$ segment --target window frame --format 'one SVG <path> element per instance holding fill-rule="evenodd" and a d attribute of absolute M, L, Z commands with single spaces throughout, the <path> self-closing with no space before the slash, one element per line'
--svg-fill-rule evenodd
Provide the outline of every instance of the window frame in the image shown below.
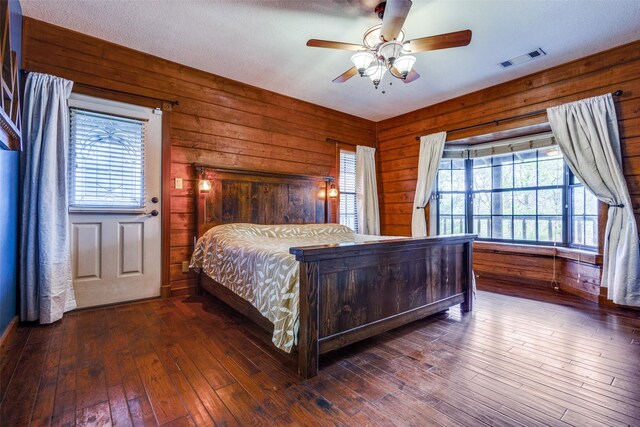
<path fill-rule="evenodd" d="M 89 112 L 121 118 L 145 122 L 145 127 L 147 127 L 150 119 L 156 110 L 150 108 L 76 93 L 72 92 L 69 101 L 69 120 L 71 117 L 71 109 L 90 111 Z M 159 166 L 155 166 L 150 163 L 151 160 L 146 152 L 151 136 L 148 129 L 146 129 L 143 170 L 144 177 L 143 182 L 143 205 L 139 207 L 97 206 L 71 206 L 70 201 L 67 209 L 69 213 L 104 214 L 140 214 L 145 213 L 148 201 L 147 174 L 151 174 L 155 173 Z M 71 129 L 69 129 L 69 137 L 71 140 Z M 68 157 L 69 164 L 71 165 L 71 159 Z M 67 174 L 72 174 L 70 169 Z M 71 192 L 71 187 L 67 190 Z M 70 147 L 68 156 L 70 156 Z"/>
<path fill-rule="evenodd" d="M 343 213 L 340 208 L 343 200 L 343 196 L 352 195 L 354 199 L 354 221 L 355 227 L 354 232 L 358 233 L 357 202 L 357 185 L 355 171 L 354 172 L 354 192 L 345 191 L 341 184 L 342 178 L 342 153 L 348 153 L 354 155 L 354 165 L 356 161 L 356 152 L 354 147 L 337 147 L 337 167 L 337 185 L 339 190 L 337 204 L 337 218 L 338 224 L 349 226 L 349 224 L 342 223 L 342 217 Z"/>
<path fill-rule="evenodd" d="M 437 235 L 441 234 L 440 226 L 440 201 L 442 198 L 442 193 L 453 195 L 454 194 L 462 194 L 464 197 L 464 217 L 463 222 L 464 228 L 463 233 L 470 229 L 468 216 L 469 196 L 468 189 L 470 184 L 469 179 L 468 166 L 467 159 L 455 159 L 453 158 L 449 159 L 452 163 L 455 160 L 463 160 L 465 165 L 464 169 L 454 169 L 457 170 L 465 170 L 465 182 L 463 191 L 455 190 L 446 191 L 444 192 L 438 191 L 440 175 L 439 176 L 440 168 L 438 171 L 436 178 L 436 190 L 430 200 L 436 200 L 435 209 L 436 231 Z M 452 209 L 452 213 L 445 215 L 451 218 L 452 222 L 455 217 L 460 215 L 453 214 L 453 207 Z M 448 171 L 454 171 L 453 166 L 452 168 Z M 453 229 L 453 223 L 452 225 L 452 231 Z"/>
<path fill-rule="evenodd" d="M 573 224 L 574 215 L 572 211 L 573 201 L 571 188 L 584 187 L 583 183 L 573 184 L 574 176 L 561 156 L 563 163 L 563 184 L 539 186 L 539 177 L 536 172 L 536 187 L 515 187 L 515 182 L 512 187 L 502 189 L 478 190 L 473 190 L 473 158 L 461 158 L 465 163 L 465 219 L 464 223 L 465 227 L 464 233 L 476 233 L 474 229 L 474 194 L 487 193 L 493 200 L 493 194 L 498 193 L 518 191 L 535 191 L 551 189 L 560 189 L 562 197 L 562 226 L 561 235 L 563 239 L 559 242 L 538 240 L 538 217 L 553 216 L 560 215 L 540 215 L 536 206 L 536 215 L 526 215 L 534 218 L 536 226 L 536 240 L 506 239 L 487 237 L 477 237 L 478 241 L 487 242 L 506 243 L 522 245 L 547 246 L 558 246 L 597 252 L 602 237 L 596 234 L 597 241 L 595 246 L 583 244 L 576 244 L 572 242 Z M 437 173 L 434 194 L 431 199 L 436 201 L 435 215 L 433 219 L 436 223 L 435 229 L 438 235 L 441 235 L 441 222 L 440 203 L 442 193 L 447 194 L 460 194 L 460 191 L 439 191 L 440 171 Z M 495 216 L 504 216 L 491 213 L 487 215 L 475 215 L 477 216 L 493 218 Z M 513 219 L 517 216 L 512 209 L 512 213 L 507 216 L 512 218 L 512 237 L 513 235 Z M 491 158 L 491 164 L 487 167 L 493 169 L 493 158 L 499 155 L 485 156 Z M 539 154 L 536 154 L 536 168 L 538 171 Z M 444 158 L 441 160 L 456 160 L 456 158 Z M 599 222 L 600 208 L 596 216 Z"/>
<path fill-rule="evenodd" d="M 578 181 L 576 176 L 570 172 L 568 166 L 564 165 L 570 175 L 567 175 L 567 183 L 566 187 L 567 195 L 567 241 L 567 247 L 578 249 L 582 249 L 590 251 L 598 251 L 600 244 L 601 237 L 599 234 L 599 227 L 601 211 L 601 203 L 598 199 L 596 215 L 587 215 L 586 210 L 587 205 L 586 196 L 586 192 L 589 191 L 582 182 Z M 576 243 L 573 242 L 574 234 L 574 230 L 573 225 L 576 214 L 572 211 L 574 206 L 573 199 L 574 189 L 583 187 L 585 194 L 583 205 L 584 213 L 576 216 L 584 218 L 595 216 L 596 220 L 594 225 L 596 230 L 596 245 L 591 245 Z"/>

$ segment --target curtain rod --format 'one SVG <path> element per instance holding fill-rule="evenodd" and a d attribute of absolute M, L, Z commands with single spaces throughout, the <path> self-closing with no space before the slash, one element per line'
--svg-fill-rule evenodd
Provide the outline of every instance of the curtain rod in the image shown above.
<path fill-rule="evenodd" d="M 478 124 L 468 126 L 446 131 L 448 134 L 465 130 L 473 129 L 473 128 L 485 126 L 490 124 L 494 124 L 498 125 L 502 122 L 539 115 L 543 113 L 546 113 L 547 109 L 542 109 L 531 112 L 513 116 L 497 120 L 493 120 L 486 122 Z M 623 94 L 623 90 L 618 90 L 614 92 L 613 91 L 612 95 L 618 97 Z M 419 141 L 421 137 L 417 136 L 415 139 Z"/>
<path fill-rule="evenodd" d="M 332 138 L 326 138 L 326 142 L 336 144 L 341 144 L 348 145 L 356 147 L 358 145 L 356 144 L 350 143 L 342 141 L 337 140 Z"/>
<path fill-rule="evenodd" d="M 123 91 L 96 86 L 79 82 L 74 82 L 74 85 L 76 85 L 91 89 L 109 92 L 132 96 L 170 103 L 173 107 L 179 105 L 179 100 L 170 100 L 154 97 Z M 32 72 L 32 71 L 21 69 L 22 74 L 26 75 Z"/>

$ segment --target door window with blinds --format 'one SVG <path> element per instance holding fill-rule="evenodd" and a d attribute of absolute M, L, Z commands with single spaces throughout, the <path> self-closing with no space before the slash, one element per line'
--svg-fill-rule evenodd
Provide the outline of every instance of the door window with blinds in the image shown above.
<path fill-rule="evenodd" d="M 547 134 L 503 143 L 446 149 L 439 169 L 435 196 L 438 234 L 475 233 L 482 240 L 575 246 L 596 250 L 598 242 L 598 201 L 573 175 L 566 165 L 552 135 Z"/>
<path fill-rule="evenodd" d="M 146 120 L 137 119 L 101 113 L 75 108 L 70 108 L 69 192 L 70 210 L 102 210 L 143 209 L 145 204 L 145 181 L 144 177 L 145 157 Z"/>
<path fill-rule="evenodd" d="M 347 226 L 357 232 L 357 215 L 356 211 L 357 207 L 356 194 L 356 152 L 340 150 L 340 157 L 339 186 L 340 193 L 339 194 L 340 201 L 339 206 L 339 220 L 340 224 Z"/>

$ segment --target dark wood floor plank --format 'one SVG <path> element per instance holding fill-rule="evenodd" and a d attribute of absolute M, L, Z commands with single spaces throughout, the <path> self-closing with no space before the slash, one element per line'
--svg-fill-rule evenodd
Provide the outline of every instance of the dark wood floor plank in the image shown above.
<path fill-rule="evenodd" d="M 77 411 L 76 420 L 76 425 L 79 427 L 105 426 L 112 425 L 109 405 L 108 402 L 102 402 L 90 407 L 86 407 Z"/>
<path fill-rule="evenodd" d="M 257 330 L 240 315 L 210 296 L 176 297 L 68 313 L 62 321 L 50 326 L 20 325 L 0 351 L 0 413 L 2 425 L 166 425 L 170 426 L 259 425 L 363 425 L 380 426 L 403 425 L 542 426 L 640 425 L 640 317 L 637 313 L 596 305 L 566 294 L 521 288 L 515 297 L 513 289 L 497 283 L 490 292 L 480 291 L 473 312 L 464 314 L 455 308 L 321 357 L 320 375 L 307 381 L 300 379 L 289 362 L 257 336 Z"/>
<path fill-rule="evenodd" d="M 127 351 L 127 352 L 120 354 L 120 370 L 127 400 L 137 399 L 145 396 L 144 386 L 143 385 L 138 372 L 133 356 Z"/>
<path fill-rule="evenodd" d="M 276 419 L 286 414 L 286 407 L 273 400 L 265 390 L 259 386 L 249 374 L 242 369 L 240 365 L 230 358 L 226 358 L 222 363 L 228 371 L 234 378 L 236 382 L 242 386 L 242 387 L 253 400 L 271 414 L 272 422 Z"/>
<path fill-rule="evenodd" d="M 136 363 L 149 400 L 159 424 L 164 424 L 179 418 L 186 417 L 188 413 L 182 402 L 169 377 L 158 357 L 155 353 L 151 353 L 144 355 L 136 356 Z"/>
<path fill-rule="evenodd" d="M 164 426 L 162 427 L 194 427 L 198 426 L 191 418 L 187 416 L 188 417 L 183 417 L 170 422 L 162 425 Z"/>
<path fill-rule="evenodd" d="M 33 407 L 38 390 L 39 383 L 45 362 L 49 343 L 40 339 L 26 344 L 21 358 L 16 368 L 17 375 L 13 375 L 11 381 L 8 385 L 2 404 L 0 415 L 0 419 L 9 425 L 27 425 L 30 421 Z M 40 331 L 44 328 L 39 327 Z M 51 336 L 50 332 L 47 336 Z"/>
<path fill-rule="evenodd" d="M 133 425 L 126 398 L 123 386 L 120 384 L 113 385 L 108 388 L 109 403 L 112 422 L 114 426 L 128 427 Z"/>
<path fill-rule="evenodd" d="M 108 338 L 106 329 L 103 327 L 101 310 L 87 310 L 78 313 L 77 332 L 77 359 L 76 382 L 76 408 L 78 415 L 83 408 L 91 407 L 103 402 L 108 402 L 108 395 L 102 351 Z"/>
<path fill-rule="evenodd" d="M 180 368 L 166 350 L 157 351 L 158 358 L 162 361 L 163 365 L 180 396 L 186 408 L 189 412 L 192 421 L 199 426 L 213 426 L 214 422 L 204 405 Z"/>
<path fill-rule="evenodd" d="M 31 424 L 35 426 L 48 426 L 51 422 L 53 414 L 57 381 L 59 374 L 59 369 L 62 350 L 63 322 L 58 322 L 52 326 L 53 332 L 45 363 L 43 373 L 39 383 L 38 392 L 35 403 L 32 416 Z"/>
<path fill-rule="evenodd" d="M 32 330 L 32 328 L 19 324 L 7 338 L 0 349 L 0 402 L 2 401 L 8 385 L 15 371 L 16 366 L 22 354 L 22 352 Z"/>
<path fill-rule="evenodd" d="M 137 427 L 140 426 L 150 426 L 157 425 L 156 419 L 155 419 L 152 408 L 146 396 L 145 396 L 127 401 L 132 419 L 133 425 Z"/>
<path fill-rule="evenodd" d="M 108 400 L 108 396 L 103 366 L 99 365 L 79 368 L 77 372 L 77 395 L 76 406 L 79 410 Z"/>
<path fill-rule="evenodd" d="M 64 327 L 62 342 L 62 347 L 57 381 L 53 415 L 56 422 L 62 424 L 69 423 L 75 419 L 76 407 L 76 388 L 77 362 L 77 326 L 78 318 L 77 313 L 68 313 L 63 317 Z"/>
<path fill-rule="evenodd" d="M 186 340 L 181 342 L 179 347 L 174 347 L 183 351 L 193 362 L 214 390 L 234 383 L 236 381 L 233 378 L 222 366 L 207 350 L 200 342 L 190 340 Z"/>
<path fill-rule="evenodd" d="M 229 409 L 236 419 L 243 425 L 249 425 L 270 426 L 274 423 L 274 419 L 267 414 L 266 410 L 253 399 L 239 383 L 232 384 L 218 389 L 217 393 L 221 399 Z"/>
<path fill-rule="evenodd" d="M 76 394 L 74 390 L 63 392 L 56 392 L 56 397 L 54 410 L 54 414 L 51 425 L 54 426 L 73 426 L 76 422 Z"/>
<path fill-rule="evenodd" d="M 202 403 L 213 420 L 216 424 L 237 425 L 237 421 L 229 411 L 210 384 L 188 356 L 179 346 L 175 345 L 170 348 L 169 352 L 176 364 L 183 373 L 197 394 Z"/>

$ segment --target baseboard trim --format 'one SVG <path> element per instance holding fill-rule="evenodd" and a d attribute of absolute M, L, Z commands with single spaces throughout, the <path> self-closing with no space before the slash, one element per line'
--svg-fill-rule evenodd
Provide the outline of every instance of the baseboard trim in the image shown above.
<path fill-rule="evenodd" d="M 10 335 L 16 327 L 18 323 L 18 316 L 16 315 L 11 321 L 5 330 L 0 338 L 0 349 L 4 348 L 5 343 Z"/>

